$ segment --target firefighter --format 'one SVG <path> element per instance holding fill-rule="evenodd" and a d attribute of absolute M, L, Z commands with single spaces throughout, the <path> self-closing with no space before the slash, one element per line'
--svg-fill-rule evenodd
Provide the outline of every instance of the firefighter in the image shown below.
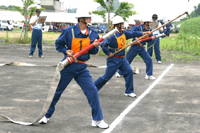
<path fill-rule="evenodd" d="M 148 41 L 141 42 L 140 44 L 136 44 L 132 45 L 130 49 L 127 54 L 126 58 L 128 61 L 130 65 L 131 63 L 135 57 L 139 54 L 139 55 L 143 60 L 146 64 L 146 74 L 145 79 L 155 80 L 154 79 L 156 78 L 153 75 L 153 63 L 151 58 L 148 53 L 145 49 L 146 42 L 150 41 L 152 40 L 148 40 Z M 133 32 L 137 31 L 144 32 L 148 32 L 153 31 L 150 28 L 151 20 L 144 20 L 142 25 L 138 25 L 134 27 L 131 29 L 129 30 Z M 116 78 L 117 76 L 118 75 L 122 75 L 123 73 L 120 69 L 117 74 L 116 72 Z M 133 41 L 137 38 L 133 38 L 133 40 L 131 41 Z M 149 35 L 150 37 L 153 35 Z M 154 37 L 151 38 L 154 39 Z"/>
<path fill-rule="evenodd" d="M 85 64 L 85 62 L 90 59 L 90 54 L 95 54 L 99 51 L 100 42 L 96 42 L 93 40 L 99 39 L 99 36 L 95 29 L 92 28 L 87 25 L 91 22 L 91 15 L 87 13 L 83 12 L 79 12 L 81 13 L 77 13 L 78 24 L 73 26 L 68 27 L 64 29 L 62 33 L 56 41 L 55 43 L 57 52 L 62 52 L 64 55 L 63 61 L 67 56 L 72 58 L 74 53 L 75 54 L 89 45 L 94 42 L 95 47 L 89 50 L 89 51 L 77 58 L 77 61 L 72 63 L 68 65 L 60 72 L 61 76 L 57 89 L 52 102 L 46 114 L 38 123 L 42 123 L 46 124 L 49 120 L 50 116 L 51 117 L 55 110 L 55 106 L 63 92 L 72 79 L 76 79 L 75 80 L 79 85 L 83 91 L 87 98 L 89 104 L 91 108 L 92 116 L 93 119 L 91 125 L 94 127 L 104 128 L 104 129 L 109 127 L 107 123 L 104 122 L 99 100 L 98 91 L 88 70 L 87 68 L 86 70 L 87 64 Z"/>
<path fill-rule="evenodd" d="M 156 39 L 155 39 L 151 41 L 148 43 L 148 47 L 149 47 L 147 51 L 148 51 L 149 55 L 152 57 L 153 52 L 153 48 L 154 47 L 154 51 L 155 53 L 156 59 L 158 64 L 161 64 L 161 60 L 160 49 L 160 45 L 159 47 L 160 43 L 160 39 L 158 38 Z M 160 28 L 160 29 L 153 32 L 153 35 L 157 35 L 163 32 L 163 28 Z M 157 14 L 153 14 L 152 18 L 153 22 L 157 22 L 158 16 Z M 161 26 L 161 23 L 158 23 L 158 26 L 156 28 Z M 154 46 L 152 48 L 151 46 L 152 46 Z M 154 30 L 153 28 L 152 30 Z"/>
<path fill-rule="evenodd" d="M 97 79 L 94 83 L 98 90 L 99 90 L 108 82 L 118 69 L 122 71 L 124 73 L 122 74 L 125 79 L 125 84 L 126 88 L 125 92 L 125 96 L 134 97 L 136 97 L 136 94 L 134 93 L 133 78 L 133 74 L 132 69 L 125 57 L 125 50 L 120 51 L 120 52 L 115 55 L 113 53 L 122 48 L 126 46 L 126 40 L 134 37 L 138 37 L 141 36 L 147 33 L 137 32 L 132 32 L 124 30 L 122 30 L 124 27 L 124 21 L 122 17 L 118 16 L 117 16 L 113 18 L 113 25 L 118 28 L 119 32 L 116 33 L 109 38 L 105 41 L 102 42 L 101 45 L 102 48 L 104 53 L 108 56 L 107 61 L 107 67 L 105 71 L 105 74 Z"/>

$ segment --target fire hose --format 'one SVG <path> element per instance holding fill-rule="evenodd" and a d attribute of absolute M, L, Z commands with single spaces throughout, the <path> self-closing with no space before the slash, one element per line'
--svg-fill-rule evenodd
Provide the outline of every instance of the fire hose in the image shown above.
<path fill-rule="evenodd" d="M 143 45 L 140 43 L 151 39 L 154 38 L 152 37 L 156 38 L 166 35 L 164 34 L 160 34 L 158 35 L 153 35 L 155 36 L 145 38 L 140 40 L 135 43 L 136 44 L 140 46 Z"/>
<path fill-rule="evenodd" d="M 60 71 L 63 70 L 66 65 L 75 61 L 76 60 L 72 57 L 66 57 L 68 58 L 58 64 L 55 72 L 54 77 L 49 90 L 46 100 L 43 106 L 42 110 L 39 115 L 34 121 L 30 123 L 31 122 L 23 122 L 14 120 L 2 114 L 0 114 L 0 121 L 9 121 L 14 123 L 17 124 L 23 125 L 30 126 L 38 122 L 39 122 L 39 120 L 43 118 L 47 112 L 49 108 L 55 94 L 58 84 L 60 80 Z M 74 55 L 75 58 L 77 58 L 94 47 L 94 45 L 93 43 L 91 44 Z M 98 38 L 97 42 L 101 42 L 106 39 L 115 34 L 115 33 L 119 30 L 115 29 L 102 36 L 99 40 Z"/>
<path fill-rule="evenodd" d="M 146 37 L 147 36 L 149 35 L 147 34 L 145 35 L 144 35 L 141 37 L 130 43 L 124 47 L 113 53 L 113 55 L 117 54 L 118 53 L 124 49 L 136 43 L 140 40 Z M 171 20 L 159 27 L 158 27 L 149 33 L 151 34 L 155 31 L 165 26 L 171 22 L 186 14 L 189 16 L 188 12 L 184 12 L 184 13 Z"/>

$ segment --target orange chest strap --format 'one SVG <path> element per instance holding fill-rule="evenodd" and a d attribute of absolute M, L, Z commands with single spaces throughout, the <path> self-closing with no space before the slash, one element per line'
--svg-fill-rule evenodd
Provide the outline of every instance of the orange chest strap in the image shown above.
<path fill-rule="evenodd" d="M 118 49 L 120 49 L 126 46 L 126 37 L 123 33 L 120 37 L 116 37 L 116 34 L 115 37 L 116 38 L 118 45 Z"/>
<path fill-rule="evenodd" d="M 73 36 L 72 40 L 71 49 L 74 53 L 75 54 L 80 51 L 86 47 L 90 45 L 90 38 L 89 37 L 85 38 L 75 38 L 74 31 L 72 27 L 72 38 Z M 88 53 L 88 51 L 84 53 L 84 54 Z"/>

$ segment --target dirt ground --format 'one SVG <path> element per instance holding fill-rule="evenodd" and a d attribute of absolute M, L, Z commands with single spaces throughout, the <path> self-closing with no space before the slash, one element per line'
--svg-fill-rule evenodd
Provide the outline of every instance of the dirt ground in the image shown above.
<path fill-rule="evenodd" d="M 187 63 L 170 61 L 159 64 L 153 59 L 153 72 L 157 80 L 148 80 L 144 79 L 146 67 L 144 62 L 139 59 L 135 59 L 131 65 L 133 67 L 139 67 L 141 73 L 137 74 L 134 74 L 134 88 L 137 98 L 124 97 L 125 85 L 124 77 L 117 78 L 113 77 L 99 92 L 100 102 L 104 117 L 104 121 L 110 125 L 110 129 L 107 130 L 91 127 L 91 123 L 92 119 L 91 114 L 91 110 L 84 94 L 81 89 L 73 79 L 62 95 L 60 100 L 56 106 L 56 111 L 50 119 L 49 123 L 45 125 L 37 124 L 30 126 L 24 126 L 7 122 L 0 122 L 0 133 L 72 133 L 98 133 L 102 132 L 123 133 L 196 133 L 200 132 L 200 96 L 200 72 L 199 70 L 200 62 L 193 62 Z M 54 75 L 56 65 L 60 62 L 63 57 L 62 53 L 57 52 L 53 44 L 44 44 L 43 46 L 44 58 L 38 58 L 38 50 L 37 48 L 32 59 L 28 57 L 30 45 L 13 45 L 4 44 L 0 40 L 0 64 L 8 64 L 12 62 L 23 62 L 37 65 L 35 66 L 9 66 L 11 65 L 0 66 L 0 114 L 6 115 L 15 120 L 29 122 L 34 121 L 39 114 L 43 106 Z M 90 63 L 93 67 L 88 67 L 94 81 L 105 73 L 106 57 L 104 56 L 99 56 Z M 174 64 L 159 81 L 158 79 L 171 64 Z M 126 114 L 118 123 L 114 121 L 122 115 Z M 126 113 L 123 112 L 134 103 L 136 104 Z M 147 89 L 151 88 L 150 91 L 144 95 Z M 97 67 L 102 66 L 101 69 Z"/>

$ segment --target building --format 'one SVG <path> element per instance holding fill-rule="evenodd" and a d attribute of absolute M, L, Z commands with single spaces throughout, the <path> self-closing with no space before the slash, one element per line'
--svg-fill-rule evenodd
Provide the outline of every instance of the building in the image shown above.
<path fill-rule="evenodd" d="M 61 2 L 58 0 L 40 0 L 40 3 L 41 7 L 45 8 L 45 10 L 43 11 L 48 12 L 60 12 L 61 10 Z"/>

